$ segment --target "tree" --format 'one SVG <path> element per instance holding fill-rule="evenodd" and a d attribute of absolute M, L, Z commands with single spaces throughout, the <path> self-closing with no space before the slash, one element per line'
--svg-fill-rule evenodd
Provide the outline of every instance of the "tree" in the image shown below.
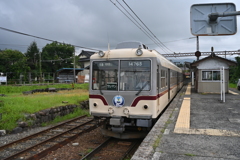
<path fill-rule="evenodd" d="M 45 72 L 56 72 L 58 69 L 63 68 L 72 68 L 73 58 L 73 54 L 75 50 L 74 46 L 67 44 L 55 42 L 50 43 L 52 44 L 47 44 L 42 50 L 41 56 L 42 58 L 42 71 Z"/>
<path fill-rule="evenodd" d="M 23 54 L 19 51 L 15 50 L 7 49 L 0 52 L 0 71 L 6 74 L 8 74 L 8 77 L 14 79 L 18 79 L 20 73 L 25 73 L 30 70 L 30 69 L 27 64 L 27 59 L 24 54 Z"/>
<path fill-rule="evenodd" d="M 39 71 L 39 59 L 40 61 L 39 48 L 37 47 L 37 43 L 34 41 L 33 41 L 28 48 L 26 54 L 25 52 L 26 59 L 27 57 L 27 62 L 32 71 L 37 72 Z"/>
<path fill-rule="evenodd" d="M 230 67 L 229 77 L 231 78 L 229 78 L 231 83 L 236 83 L 237 80 L 240 79 L 240 57 L 235 57 L 236 63 L 237 61 L 237 66 L 233 67 Z"/>

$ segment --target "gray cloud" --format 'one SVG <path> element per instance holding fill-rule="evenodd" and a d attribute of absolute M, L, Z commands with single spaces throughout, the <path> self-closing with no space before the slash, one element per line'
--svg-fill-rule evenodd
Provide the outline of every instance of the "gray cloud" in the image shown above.
<path fill-rule="evenodd" d="M 150 48 L 156 49 L 160 52 L 165 53 L 157 46 L 137 27 L 108 0 L 40 0 L 36 1 L 28 0 L 12 0 L 10 1 L 0 1 L 0 26 L 6 28 L 42 37 L 58 41 L 81 46 L 103 49 L 107 49 L 108 41 L 113 49 L 121 41 L 135 40 L 148 44 Z M 171 50 L 175 52 L 196 52 L 196 39 L 187 39 L 193 36 L 190 31 L 190 9 L 191 5 L 201 3 L 209 3 L 209 0 L 166 0 L 125 0 L 134 11 L 155 35 Z M 40 48 L 46 45 L 47 41 L 21 35 L 0 30 L 0 49 L 11 48 L 26 52 L 27 48 L 34 39 Z M 235 50 L 240 49 L 238 41 L 240 38 L 240 33 L 230 36 L 200 37 L 200 51 L 209 51 L 213 45 L 216 51 L 227 50 Z M 212 0 L 211 3 L 220 3 L 225 2 L 225 0 Z M 236 7 L 240 6 L 240 1 L 234 0 L 230 2 L 235 3 Z M 127 8 L 121 0 L 117 0 L 122 4 Z M 117 4 L 115 0 L 112 1 Z M 238 28 L 240 25 L 238 21 Z"/>

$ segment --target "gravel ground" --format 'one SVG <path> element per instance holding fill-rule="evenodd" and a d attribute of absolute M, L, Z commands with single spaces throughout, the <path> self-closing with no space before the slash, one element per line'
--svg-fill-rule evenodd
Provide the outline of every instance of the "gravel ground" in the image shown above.
<path fill-rule="evenodd" d="M 36 128 L 28 129 L 28 130 L 21 133 L 13 134 L 9 134 L 2 136 L 0 136 L 0 146 L 2 146 L 13 141 L 16 141 L 17 140 L 33 134 L 39 132 L 48 128 L 50 127 L 38 127 Z"/>
<path fill-rule="evenodd" d="M 107 139 L 101 133 L 99 128 L 96 129 L 88 133 L 84 134 L 73 141 L 64 146 L 60 148 L 43 158 L 41 159 L 44 160 L 78 160 L 80 159 L 91 151 L 98 146 Z"/>
<path fill-rule="evenodd" d="M 72 160 L 79 159 L 84 156 L 95 148 L 107 139 L 101 133 L 99 128 L 96 129 L 79 137 L 78 138 L 71 142 L 61 148 L 60 148 L 43 158 L 41 159 L 44 160 L 61 160 L 65 159 L 68 160 Z M 13 141 L 20 139 L 35 133 L 39 132 L 48 128 L 50 127 L 39 127 L 37 128 L 30 129 L 22 133 L 5 135 L 0 137 L 0 146 L 2 146 Z"/>

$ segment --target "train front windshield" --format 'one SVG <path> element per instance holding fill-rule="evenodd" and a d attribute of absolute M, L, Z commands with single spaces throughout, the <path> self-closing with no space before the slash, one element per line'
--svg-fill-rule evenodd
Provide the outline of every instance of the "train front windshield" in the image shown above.
<path fill-rule="evenodd" d="M 95 90 L 99 90 L 120 91 L 140 91 L 138 90 L 149 91 L 151 88 L 151 61 L 149 60 L 113 60 L 111 61 L 94 61 L 92 64 L 92 89 Z"/>

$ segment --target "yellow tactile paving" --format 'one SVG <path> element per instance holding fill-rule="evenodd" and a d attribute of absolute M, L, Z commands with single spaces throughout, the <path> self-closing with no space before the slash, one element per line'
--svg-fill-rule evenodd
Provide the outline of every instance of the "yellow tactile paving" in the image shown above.
<path fill-rule="evenodd" d="M 181 110 L 180 110 L 178 118 L 176 123 L 175 128 L 179 128 L 177 129 L 181 128 L 188 129 L 190 128 L 190 98 L 184 98 L 183 102 L 182 103 Z"/>
<path fill-rule="evenodd" d="M 175 127 L 174 133 L 187 134 L 192 134 L 205 135 L 220 136 L 233 136 L 240 137 L 240 131 L 230 131 L 226 130 L 210 129 L 176 129 Z"/>
<path fill-rule="evenodd" d="M 239 94 L 230 90 L 229 91 L 230 94 L 239 95 Z"/>
<path fill-rule="evenodd" d="M 203 135 L 222 136 L 235 136 L 240 137 L 240 131 L 230 131 L 226 130 L 210 129 L 190 129 L 190 105 L 191 99 L 187 97 L 185 97 L 182 103 L 181 107 L 176 124 L 174 129 L 174 133 L 187 134 L 194 134 Z M 191 85 L 189 82 L 185 95 L 190 95 L 191 93 Z M 234 94 L 239 94 L 234 92 L 233 92 L 229 90 L 229 93 Z"/>
<path fill-rule="evenodd" d="M 189 129 L 190 127 L 190 106 L 191 102 L 190 104 L 191 99 L 187 97 L 185 97 L 182 103 L 180 113 L 179 111 L 179 115 L 175 126 L 175 129 Z M 186 91 L 185 95 L 190 95 L 191 93 L 191 83 L 189 83 Z"/>
<path fill-rule="evenodd" d="M 186 91 L 185 95 L 191 95 L 191 83 L 189 83 Z"/>

